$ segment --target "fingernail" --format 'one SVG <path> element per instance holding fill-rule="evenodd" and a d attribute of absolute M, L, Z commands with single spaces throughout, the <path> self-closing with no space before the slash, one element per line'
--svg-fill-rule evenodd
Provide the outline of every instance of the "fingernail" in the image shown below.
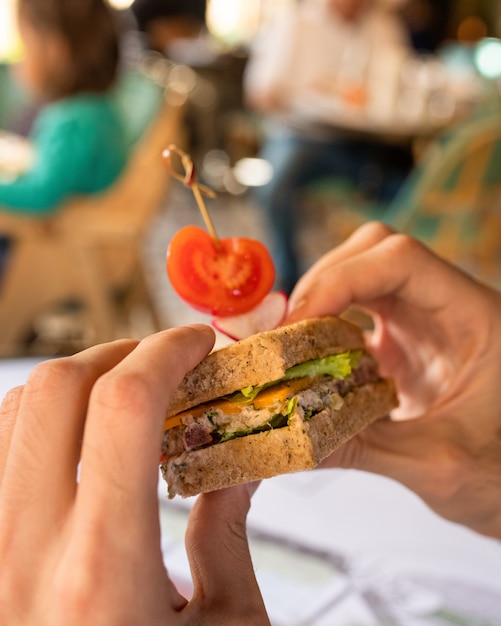
<path fill-rule="evenodd" d="M 297 299 L 290 299 L 287 314 L 288 317 L 290 317 L 293 313 L 296 317 L 300 311 L 305 307 L 306 303 L 306 298 L 301 298 Z"/>
<path fill-rule="evenodd" d="M 201 332 L 206 334 L 210 334 L 214 337 L 214 330 L 209 326 L 205 324 L 197 323 L 193 323 L 195 324 L 191 324 L 187 325 L 187 328 L 191 328 L 197 332 Z"/>

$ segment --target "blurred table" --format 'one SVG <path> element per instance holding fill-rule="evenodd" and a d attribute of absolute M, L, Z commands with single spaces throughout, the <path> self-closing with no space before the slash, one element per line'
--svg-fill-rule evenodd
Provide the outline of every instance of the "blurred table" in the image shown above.
<path fill-rule="evenodd" d="M 328 126 L 336 130 L 361 134 L 388 141 L 413 141 L 432 137 L 450 125 L 467 116 L 485 100 L 484 85 L 475 75 L 457 77 L 440 57 L 432 55 L 416 55 L 398 56 L 386 59 L 384 64 L 375 65 L 363 84 L 325 82 L 303 91 L 295 97 L 291 113 L 300 120 L 310 123 L 314 122 Z"/>
<path fill-rule="evenodd" d="M 42 358 L 34 358 L 6 359 L 0 359 L 0 401 L 8 390 L 15 386 L 24 384 L 30 372 L 34 366 L 43 360 Z"/>
<path fill-rule="evenodd" d="M 251 550 L 257 577 L 273 626 L 474 626 L 499 626 L 501 619 L 501 543 L 481 536 L 435 515 L 411 492 L 391 480 L 361 472 L 341 470 L 323 470 L 278 477 L 263 482 L 254 496 L 248 523 Z M 190 593 L 189 570 L 183 543 L 188 513 L 192 499 L 167 501 L 165 484 L 159 483 L 164 558 L 170 573 L 185 592 Z"/>
<path fill-rule="evenodd" d="M 313 91 L 302 95 L 301 99 L 295 101 L 293 108 L 293 115 L 300 121 L 325 125 L 343 132 L 367 135 L 385 140 L 406 142 L 421 138 L 435 135 L 458 118 L 453 113 L 453 104 L 444 102 L 442 115 L 432 115 L 415 107 L 413 112 L 410 108 L 404 113 L 406 105 L 402 104 L 402 111 L 398 114 L 394 107 L 371 106 L 370 102 L 365 105 L 359 105 L 348 103 L 332 95 Z"/>
<path fill-rule="evenodd" d="M 264 481 L 255 495 L 248 523 L 251 549 L 257 576 L 273 626 L 466 626 L 498 626 L 501 622 L 501 543 L 484 537 L 436 516 L 411 492 L 391 480 L 361 472 L 338 470 L 323 470 L 279 477 Z M 191 590 L 189 568 L 184 549 L 184 536 L 187 518 L 193 499 L 166 500 L 166 485 L 160 480 L 159 489 L 162 542 L 165 562 L 178 587 L 189 596 Z M 11 386 L 23 383 L 33 366 L 42 359 L 0 360 L 0 399 Z"/>

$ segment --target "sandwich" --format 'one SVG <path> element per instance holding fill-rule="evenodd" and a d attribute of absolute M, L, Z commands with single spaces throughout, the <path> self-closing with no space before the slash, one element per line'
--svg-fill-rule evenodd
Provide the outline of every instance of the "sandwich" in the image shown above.
<path fill-rule="evenodd" d="M 186 497 L 238 484 L 314 468 L 337 448 L 375 420 L 387 416 L 398 404 L 394 383 L 380 376 L 376 361 L 366 350 L 362 332 L 359 327 L 338 317 L 328 316 L 303 321 L 253 335 L 211 353 L 185 377 L 174 395 L 166 416 L 161 458 L 161 472 L 168 486 L 168 495 Z"/>

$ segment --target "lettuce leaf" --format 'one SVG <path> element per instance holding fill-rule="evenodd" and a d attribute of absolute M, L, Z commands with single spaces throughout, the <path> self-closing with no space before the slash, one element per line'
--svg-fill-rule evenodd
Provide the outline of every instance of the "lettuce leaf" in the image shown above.
<path fill-rule="evenodd" d="M 288 369 L 282 381 L 303 377 L 312 377 L 324 375 L 329 375 L 334 378 L 339 379 L 347 378 L 351 374 L 352 370 L 357 368 L 361 355 L 361 351 L 347 351 L 342 353 L 308 361 L 298 364 Z"/>
<path fill-rule="evenodd" d="M 315 377 L 323 375 L 328 375 L 334 378 L 339 379 L 347 378 L 351 374 L 352 370 L 357 368 L 363 351 L 358 350 L 356 351 L 346 351 L 341 353 L 307 361 L 296 365 L 288 369 L 284 377 L 261 386 L 249 386 L 242 389 L 231 396 L 232 401 L 251 402 L 264 389 L 281 382 L 306 377 Z"/>

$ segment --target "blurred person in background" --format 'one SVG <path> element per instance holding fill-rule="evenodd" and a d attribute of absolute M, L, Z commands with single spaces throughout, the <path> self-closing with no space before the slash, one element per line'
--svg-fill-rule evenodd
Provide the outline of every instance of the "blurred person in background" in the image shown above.
<path fill-rule="evenodd" d="M 225 69 L 220 66 L 221 56 L 207 28 L 206 16 L 207 0 L 134 0 L 129 10 L 136 21 L 136 28 L 144 50 L 160 54 L 171 62 L 183 66 L 187 66 L 197 73 L 191 72 L 191 80 L 196 80 L 199 87 L 203 84 L 211 92 L 205 99 L 203 107 L 192 99 L 187 103 L 185 114 L 187 133 L 186 141 L 191 153 L 204 153 L 215 148 L 218 141 L 216 118 L 221 113 L 215 106 L 221 102 L 219 97 L 225 90 L 226 85 L 220 81 Z"/>
<path fill-rule="evenodd" d="M 110 93 L 118 72 L 119 60 L 119 34 L 114 15 L 105 0 L 19 0 L 17 5 L 19 30 L 24 49 L 24 58 L 18 67 L 16 77 L 40 107 L 30 135 L 34 151 L 33 162 L 26 171 L 13 180 L 0 181 L 0 211 L 36 216 L 49 214 L 56 211 L 67 198 L 79 194 L 88 194 L 102 191 L 116 179 L 125 164 L 126 154 L 120 118 L 110 99 Z M 3 237 L 0 246 L 0 262 L 5 262 L 10 242 Z"/>
<path fill-rule="evenodd" d="M 367 99 L 386 89 L 384 65 L 404 57 L 410 49 L 407 33 L 403 22 L 396 12 L 375 0 L 302 0 L 294 11 L 264 26 L 254 42 L 244 81 L 247 103 L 259 113 L 265 114 L 264 144 L 260 156 L 270 162 L 273 168 L 273 176 L 269 183 L 258 189 L 257 199 L 270 226 L 278 281 L 276 287 L 290 292 L 301 272 L 297 245 L 298 216 L 301 200 L 301 192 L 318 179 L 339 178 L 351 182 L 364 196 L 385 202 L 390 201 L 413 165 L 410 145 L 385 142 L 379 137 L 354 133 L 340 125 L 320 123 L 310 113 L 307 118 L 294 112 L 303 96 L 313 93 L 326 94 L 339 99 L 350 111 L 350 116 L 363 116 Z"/>
<path fill-rule="evenodd" d="M 407 0 L 402 4 L 401 12 L 404 22 L 408 30 L 412 47 L 419 53 L 434 52 L 447 38 L 451 33 L 451 12 L 453 5 L 452 0 Z"/>
<path fill-rule="evenodd" d="M 134 0 L 131 6 L 131 11 L 136 20 L 138 29 L 143 35 L 146 48 L 159 52 L 169 58 L 177 57 L 177 48 L 186 44 L 192 49 L 194 42 L 204 39 L 206 23 L 206 0 Z"/>

